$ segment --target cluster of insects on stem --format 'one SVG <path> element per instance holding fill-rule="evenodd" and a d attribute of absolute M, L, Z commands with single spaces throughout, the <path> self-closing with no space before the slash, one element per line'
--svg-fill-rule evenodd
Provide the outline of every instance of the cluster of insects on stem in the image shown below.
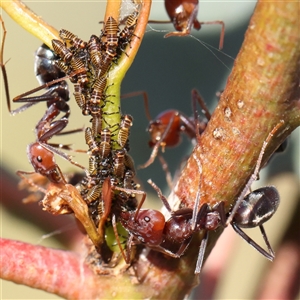
<path fill-rule="evenodd" d="M 61 29 L 59 35 L 61 40 L 52 40 L 53 51 L 44 44 L 37 50 L 35 58 L 35 70 L 40 86 L 13 98 L 14 103 L 25 103 L 20 107 L 12 111 L 8 87 L 8 79 L 3 57 L 6 31 L 2 20 L 2 26 L 4 31 L 1 49 L 1 66 L 6 94 L 8 110 L 12 114 L 17 114 L 40 102 L 46 102 L 47 110 L 35 127 L 36 141 L 28 145 L 27 150 L 28 158 L 35 172 L 17 171 L 27 187 L 45 194 L 41 202 L 43 209 L 55 215 L 73 213 L 83 226 L 104 264 L 112 267 L 121 254 L 127 264 L 131 264 L 134 253 L 134 245 L 141 244 L 174 258 L 180 258 L 188 248 L 195 233 L 202 231 L 206 232 L 200 246 L 194 273 L 200 273 L 209 233 L 219 227 L 231 225 L 238 234 L 269 260 L 274 260 L 274 253 L 266 235 L 263 225 L 275 212 L 279 204 L 279 196 L 275 187 L 265 187 L 248 193 L 252 183 L 258 176 L 264 152 L 272 136 L 276 134 L 282 123 L 277 124 L 269 134 L 261 148 L 254 172 L 230 212 L 225 212 L 225 202 L 221 201 L 214 206 L 201 202 L 201 184 L 192 208 L 188 207 L 173 210 L 168 201 L 159 188 L 152 180 L 148 181 L 172 217 L 167 220 L 159 210 L 143 208 L 146 198 L 146 193 L 140 190 L 135 178 L 136 172 L 133 160 L 129 153 L 129 139 L 133 118 L 128 114 L 122 115 L 119 107 L 115 110 L 116 96 L 108 93 L 107 81 L 112 65 L 117 64 L 121 55 L 127 55 L 126 48 L 130 46 L 131 40 L 141 38 L 134 33 L 139 17 L 140 7 L 138 7 L 121 22 L 109 16 L 100 35 L 92 35 L 87 43 L 68 30 Z M 168 169 L 158 149 L 177 145 L 180 141 L 180 136 L 183 132 L 191 139 L 198 141 L 211 116 L 202 98 L 196 90 L 192 90 L 193 117 L 189 117 L 175 109 L 164 111 L 152 120 L 149 112 L 147 95 L 143 92 L 151 139 L 149 145 L 154 148 L 149 159 L 140 168 L 147 168 L 158 156 L 163 163 L 163 168 Z M 223 25 L 219 48 L 223 47 L 224 23 L 220 21 L 200 23 L 197 19 L 198 1 L 173 1 L 165 0 L 166 9 L 176 30 L 165 37 L 189 35 L 192 27 L 200 29 L 201 24 L 211 23 Z M 83 130 L 89 158 L 88 169 L 77 163 L 64 150 L 72 150 L 69 145 L 62 145 L 49 142 L 56 135 L 79 133 Z M 83 115 L 89 117 L 91 125 L 83 129 L 65 130 L 70 117 L 68 78 L 74 85 L 74 98 Z M 54 158 L 54 154 L 58 155 L 85 172 L 76 183 L 70 183 L 72 178 L 64 175 Z M 251 228 L 259 226 L 268 250 L 264 249 L 249 237 L 241 228 Z M 206 119 L 199 119 L 197 107 L 198 102 Z M 44 176 L 49 182 L 41 185 L 36 175 Z M 202 172 L 201 160 L 195 156 L 200 177 Z M 111 115 L 120 116 L 119 121 L 112 122 Z M 34 96 L 37 91 L 46 90 L 42 95 Z M 177 13 L 177 7 L 181 7 L 184 13 Z M 119 230 L 120 225 L 125 229 L 125 233 Z M 142 199 L 138 202 L 137 195 L 141 195 Z M 120 250 L 114 251 L 116 243 Z M 115 238 L 110 238 L 112 230 Z M 172 185 L 169 173 L 168 182 Z"/>

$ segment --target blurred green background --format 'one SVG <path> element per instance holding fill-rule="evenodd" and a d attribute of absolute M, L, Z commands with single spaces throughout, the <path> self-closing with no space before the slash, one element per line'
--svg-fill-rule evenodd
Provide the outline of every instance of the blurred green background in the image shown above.
<path fill-rule="evenodd" d="M 233 64 L 233 59 L 237 54 L 256 2 L 236 2 L 221 1 L 217 2 L 201 2 L 198 17 L 199 21 L 223 20 L 225 24 L 225 39 L 223 52 L 218 51 L 220 25 L 205 26 L 198 32 L 193 29 L 192 34 L 196 39 L 190 37 L 180 38 L 172 37 L 164 40 L 165 31 L 173 30 L 173 26 L 151 25 L 148 29 L 139 52 L 122 85 L 122 93 L 144 90 L 148 93 L 151 116 L 155 116 L 162 111 L 169 108 L 175 108 L 191 116 L 191 88 L 197 88 L 212 111 L 216 104 L 217 99 L 215 93 L 223 89 L 228 75 Z M 45 110 L 45 104 L 41 103 L 16 116 L 10 116 L 7 110 L 1 75 L 1 166 L 13 174 L 18 170 L 31 171 L 32 168 L 27 159 L 26 146 L 35 140 L 33 129 Z M 82 2 L 64 1 L 31 1 L 26 4 L 35 12 L 57 29 L 64 28 L 74 33 L 84 40 L 88 40 L 91 34 L 99 35 L 102 25 L 97 23 L 103 19 L 105 8 L 105 1 Z M 8 17 L 5 12 L 1 12 L 7 31 L 7 35 L 4 52 L 9 81 L 10 93 L 12 98 L 38 85 L 33 72 L 34 55 L 41 42 L 28 33 Z M 264 178 L 278 174 L 277 185 L 281 194 L 288 186 L 288 196 L 282 196 L 282 202 L 277 214 L 267 223 L 266 228 L 271 244 L 276 248 L 287 225 L 288 218 L 296 204 L 297 196 L 291 199 L 289 192 L 292 187 L 299 184 L 299 130 L 293 134 L 286 152 L 272 160 L 269 168 L 261 173 L 261 180 L 256 187 L 265 185 Z M 228 265 L 228 271 L 223 277 L 215 295 L 215 299 L 251 299 L 259 282 L 261 272 L 272 265 L 240 239 L 236 237 L 236 244 Z M 43 235 L 52 233 L 41 229 L 2 206 L 1 217 L 1 237 L 58 248 L 65 247 L 54 238 L 43 238 Z M 134 122 L 130 136 L 131 154 L 137 166 L 143 163 L 149 158 L 148 135 L 145 131 L 148 121 L 145 115 L 142 96 L 122 100 L 122 112 L 133 114 Z M 58 299 L 54 295 L 1 280 L 1 299 Z M 166 187 L 165 176 L 160 164 L 156 162 L 147 169 L 138 171 L 138 176 L 147 191 L 153 192 L 146 183 L 147 179 L 151 178 L 162 187 Z M 166 150 L 165 156 L 173 174 L 178 166 L 172 162 L 179 162 L 191 148 L 191 144 L 185 137 L 179 148 Z M 68 129 L 79 128 L 88 123 L 88 118 L 83 117 L 75 102 L 71 99 L 71 115 Z M 86 149 L 83 133 L 55 138 L 55 140 L 73 144 L 75 149 Z M 154 1 L 150 20 L 167 20 L 163 1 Z M 64 172 L 76 169 L 69 163 L 57 158 L 58 163 Z M 78 162 L 87 166 L 87 158 L 85 154 L 75 155 Z M 252 230 L 254 239 L 262 244 L 262 239 L 258 230 Z M 75 228 L 74 222 L 70 219 L 69 227 L 61 228 L 62 233 Z M 19 209 L 26 215 L 26 208 L 19 200 Z M 215 48 L 209 51 L 201 42 L 211 45 Z M 1 179 L 2 189 L 8 188 Z M 53 217 L 53 222 L 58 221 L 57 217 Z M 279 175 L 283 172 L 288 176 Z M 289 176 L 296 173 L 296 177 Z"/>

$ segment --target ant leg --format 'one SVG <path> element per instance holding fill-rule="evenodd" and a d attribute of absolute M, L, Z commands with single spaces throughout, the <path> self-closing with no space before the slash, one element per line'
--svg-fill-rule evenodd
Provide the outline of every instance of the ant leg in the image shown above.
<path fill-rule="evenodd" d="M 208 231 L 206 231 L 204 236 L 201 242 L 200 246 L 197 260 L 196 265 L 195 272 L 193 273 L 198 274 L 201 272 L 201 271 L 203 263 L 205 251 L 206 249 L 209 235 Z"/>
<path fill-rule="evenodd" d="M 152 119 L 151 114 L 150 116 L 149 102 L 147 93 L 144 91 L 135 91 L 137 92 L 126 93 L 128 94 L 121 95 L 121 99 L 130 98 L 130 97 L 134 97 L 142 95 L 144 100 L 145 115 L 150 122 Z"/>
<path fill-rule="evenodd" d="M 166 198 L 162 193 L 159 187 L 150 179 L 147 182 L 150 184 L 157 193 L 158 196 L 161 200 L 166 208 L 170 213 L 171 214 L 173 214 L 173 210 L 171 208 L 169 203 Z"/>
<path fill-rule="evenodd" d="M 224 41 L 225 29 L 225 25 L 223 21 L 216 20 L 218 21 L 210 21 L 204 22 L 200 22 L 200 24 L 218 24 L 222 26 L 220 36 L 219 46 L 219 50 L 221 50 L 223 47 Z"/>
<path fill-rule="evenodd" d="M 232 226 L 235 231 L 247 242 L 253 247 L 260 253 L 265 256 L 265 257 L 271 261 L 273 261 L 275 256 L 274 257 L 274 253 L 268 241 L 267 237 L 263 228 L 261 230 L 262 225 L 260 225 L 260 228 L 266 243 L 269 249 L 270 253 L 267 252 L 260 246 L 247 235 L 237 224 L 233 223 L 231 223 Z"/>
<path fill-rule="evenodd" d="M 121 244 L 118 233 L 117 229 L 116 218 L 114 214 L 112 216 L 112 221 L 113 229 L 116 239 L 118 245 L 120 250 L 123 257 L 123 258 L 127 264 L 130 264 L 130 254 L 126 253 L 128 254 L 126 255 L 124 250 Z M 133 237 L 134 236 L 131 236 L 128 241 L 129 242 L 130 240 L 130 251 L 131 249 L 131 245 Z"/>
<path fill-rule="evenodd" d="M 176 31 L 167 33 L 164 37 L 165 38 L 167 38 L 173 36 L 180 36 L 180 37 L 189 35 L 190 33 L 190 28 L 186 29 L 185 29 L 181 31 Z"/>
<path fill-rule="evenodd" d="M 259 227 L 262 235 L 266 244 L 270 254 L 274 257 L 275 257 L 275 254 L 270 244 L 264 228 L 263 225 L 260 225 Z"/>
<path fill-rule="evenodd" d="M 142 165 L 138 166 L 138 169 L 142 169 L 146 168 L 153 163 L 158 153 L 159 149 L 162 145 L 167 135 L 170 131 L 174 121 L 175 117 L 175 115 L 173 115 L 173 116 L 169 122 L 165 130 L 161 136 L 160 140 L 154 145 L 152 152 L 149 159 Z"/>
<path fill-rule="evenodd" d="M 73 77 L 82 72 L 82 69 L 79 69 L 74 71 L 68 75 L 59 78 L 46 83 L 35 88 L 29 91 L 23 93 L 17 96 L 13 99 L 14 102 L 18 102 L 19 100 L 20 99 L 32 94 L 43 89 L 48 88 L 55 84 Z"/>
<path fill-rule="evenodd" d="M 218 212 L 220 217 L 220 221 L 222 226 L 225 226 L 226 222 L 226 217 L 225 206 L 225 202 L 223 201 L 219 202 L 213 209 L 213 210 Z"/>
<path fill-rule="evenodd" d="M 131 189 L 123 188 L 115 186 L 112 186 L 112 190 L 113 189 L 125 192 L 127 194 L 138 194 L 142 195 L 142 198 L 136 210 L 135 217 L 134 216 L 135 221 L 142 206 L 146 198 L 146 193 L 143 191 Z"/>
<path fill-rule="evenodd" d="M 37 134 L 39 143 L 40 142 L 46 142 L 55 135 L 60 132 L 67 126 L 68 122 L 68 120 L 66 119 L 61 119 L 50 123 L 50 126 L 51 127 L 47 128 L 45 132 L 40 132 L 38 131 L 43 131 L 44 127 L 46 127 L 45 124 L 41 124 L 43 128 L 38 128 L 39 124 L 38 125 L 36 128 L 37 128 Z"/>
<path fill-rule="evenodd" d="M 198 210 L 199 210 L 201 194 L 201 188 L 202 170 L 202 165 L 200 159 L 197 157 L 196 156 L 194 152 L 193 155 L 193 156 L 196 161 L 198 167 L 199 175 L 199 186 L 197 191 L 196 198 L 194 205 L 192 218 L 191 221 L 191 228 L 194 230 L 196 228 L 197 222 Z"/>
<path fill-rule="evenodd" d="M 192 95 L 192 100 L 194 115 L 195 121 L 198 117 L 196 113 L 197 112 L 196 105 L 196 101 L 198 102 L 201 108 L 201 112 L 205 115 L 206 119 L 209 121 L 211 117 L 211 113 L 210 113 L 208 108 L 206 105 L 206 104 L 201 96 L 196 89 L 192 89 L 191 93 Z"/>
<path fill-rule="evenodd" d="M 85 129 L 85 125 L 84 127 L 71 130 L 60 132 L 55 133 L 55 135 L 60 135 L 58 136 L 63 135 L 64 135 L 76 133 L 83 132 Z"/>
<path fill-rule="evenodd" d="M 0 15 L 0 20 L 2 24 L 2 28 L 3 32 L 1 48 L 0 61 L 1 68 L 4 82 L 4 85 L 6 97 L 7 105 L 9 112 L 11 112 L 10 98 L 8 82 L 8 79 L 5 65 L 7 62 L 4 63 L 4 46 L 7 32 L 5 26 L 4 22 L 1 16 Z"/>
<path fill-rule="evenodd" d="M 207 126 L 207 122 L 199 120 L 198 112 L 197 110 L 196 101 L 198 101 L 199 105 L 200 105 L 202 114 L 204 114 L 208 122 L 210 120 L 211 116 L 211 115 L 203 99 L 200 95 L 196 89 L 193 89 L 191 93 L 192 93 L 192 104 L 194 115 L 194 125 L 196 133 L 196 138 L 199 142 L 201 133 L 203 133 Z"/>
<path fill-rule="evenodd" d="M 169 24 L 173 22 L 170 20 L 165 21 L 161 20 L 163 21 L 157 20 L 148 20 L 148 23 L 155 24 Z"/>
<path fill-rule="evenodd" d="M 70 151 L 78 153 L 83 153 L 87 154 L 89 152 L 86 150 L 78 149 L 74 149 L 72 148 L 72 144 L 66 144 L 50 143 L 46 143 L 52 147 L 61 149 Z"/>
<path fill-rule="evenodd" d="M 127 251 L 126 260 L 127 258 L 126 263 L 129 264 L 130 264 L 131 256 L 132 246 L 134 237 L 135 236 L 131 235 L 128 240 L 127 243 Z"/>
<path fill-rule="evenodd" d="M 54 97 L 47 94 L 53 91 L 48 91 L 44 94 L 40 96 L 34 97 L 25 98 L 25 96 L 27 96 L 46 88 L 49 88 L 55 84 L 66 80 L 75 76 L 83 70 L 81 69 L 78 70 L 74 71 L 70 74 L 51 81 L 44 84 L 40 86 L 28 91 L 17 96 L 13 99 L 13 102 L 30 102 L 20 107 L 15 110 L 11 110 L 10 102 L 10 98 L 7 98 L 7 103 L 9 111 L 13 115 L 21 112 L 25 110 L 38 102 L 51 100 L 55 101 L 55 98 L 59 99 L 59 97 Z M 4 78 L 6 78 L 5 83 L 6 95 L 8 95 L 9 97 L 7 76 L 5 66 L 1 60 L 0 62 Z M 6 90 L 6 86 L 7 84 L 7 88 Z"/>
<path fill-rule="evenodd" d="M 87 176 L 89 177 L 89 173 L 87 169 L 83 166 L 72 160 L 71 156 L 55 148 L 48 144 L 41 142 L 38 143 L 44 148 L 50 151 L 51 152 L 56 154 L 60 156 L 74 165 L 84 170 Z"/>
<path fill-rule="evenodd" d="M 158 141 L 153 148 L 152 152 L 151 153 L 150 158 L 143 164 L 138 166 L 138 169 L 142 169 L 146 168 L 153 163 L 158 153 L 159 149 L 161 145 L 161 143 L 162 142 Z"/>
<path fill-rule="evenodd" d="M 233 218 L 239 207 L 244 198 L 252 184 L 257 178 L 259 170 L 261 166 L 262 159 L 266 148 L 268 144 L 273 136 L 277 131 L 284 123 L 282 119 L 272 130 L 269 134 L 266 139 L 263 143 L 261 150 L 258 157 L 254 172 L 253 173 L 242 191 L 235 204 L 233 209 L 232 210 L 230 215 L 227 220 L 225 225 L 228 226 L 228 224 L 232 222 Z"/>
<path fill-rule="evenodd" d="M 39 186 L 33 181 L 25 176 L 23 175 L 29 175 L 34 174 L 37 172 L 32 172 L 20 171 L 20 170 L 15 173 L 31 186 L 35 188 L 39 191 L 45 194 L 47 193 L 47 190 L 46 190 Z"/>
<path fill-rule="evenodd" d="M 159 159 L 162 166 L 164 173 L 165 171 L 166 179 L 167 183 L 170 189 L 171 191 L 173 186 L 172 181 L 172 177 L 168 167 L 168 164 L 167 163 L 161 154 L 158 154 L 158 159 Z"/>
<path fill-rule="evenodd" d="M 166 249 L 161 246 L 150 246 L 148 247 L 154 250 L 162 253 L 173 258 L 179 258 L 184 254 L 188 247 L 192 239 L 192 237 L 191 237 L 187 239 L 180 245 L 180 247 L 176 253 L 171 252 L 171 251 Z"/>

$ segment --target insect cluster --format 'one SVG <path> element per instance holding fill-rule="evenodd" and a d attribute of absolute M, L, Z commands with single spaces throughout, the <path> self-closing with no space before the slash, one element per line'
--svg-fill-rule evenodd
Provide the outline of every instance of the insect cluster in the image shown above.
<path fill-rule="evenodd" d="M 279 195 L 274 187 L 263 188 L 246 195 L 261 166 L 262 156 L 269 141 L 281 125 L 276 126 L 269 135 L 262 149 L 255 171 L 231 212 L 225 213 L 225 203 L 221 202 L 212 208 L 208 203 L 201 203 L 200 193 L 201 184 L 193 208 L 172 209 L 160 190 L 153 182 L 149 181 L 171 216 L 167 221 L 162 213 L 158 210 L 142 208 L 146 198 L 146 193 L 140 190 L 135 178 L 136 173 L 133 160 L 129 154 L 129 137 L 133 119 L 130 115 L 121 115 L 120 108 L 115 111 L 108 111 L 106 107 L 113 105 L 115 95 L 108 94 L 107 80 L 112 66 L 117 63 L 121 55 L 127 55 L 126 50 L 133 38 L 139 38 L 134 33 L 139 15 L 138 9 L 128 16 L 122 31 L 119 23 L 112 17 L 107 18 L 100 36 L 92 35 L 87 43 L 63 28 L 59 33 L 61 40 L 52 40 L 53 52 L 44 44 L 37 50 L 35 66 L 36 76 L 41 86 L 13 98 L 14 102 L 26 103 L 16 110 L 11 110 L 9 98 L 6 72 L 3 57 L 4 33 L 1 54 L 1 65 L 5 83 L 9 111 L 14 114 L 20 112 L 37 103 L 44 101 L 47 105 L 46 112 L 36 126 L 36 141 L 28 146 L 27 153 L 35 172 L 17 171 L 27 187 L 45 194 L 42 200 L 43 209 L 53 214 L 68 214 L 73 213 L 83 226 L 104 263 L 110 263 L 114 255 L 118 257 L 120 252 L 128 265 L 132 262 L 134 244 L 143 244 L 155 250 L 175 258 L 182 257 L 196 232 L 205 231 L 205 236 L 200 246 L 195 273 L 200 273 L 209 231 L 231 224 L 238 234 L 269 259 L 273 261 L 274 253 L 269 243 L 262 224 L 273 215 L 279 205 Z M 179 143 L 181 132 L 185 132 L 190 138 L 198 140 L 210 118 L 210 114 L 199 94 L 193 89 L 192 94 L 194 115 L 191 119 L 175 109 L 166 111 L 150 122 L 149 129 L 153 151 L 149 159 L 142 167 L 147 167 L 154 161 L 160 147 L 174 146 Z M 84 129 L 89 158 L 88 169 L 78 164 L 62 150 L 73 150 L 67 145 L 60 145 L 48 142 L 53 136 L 81 132 L 82 128 L 63 132 L 67 125 L 70 114 L 68 102 L 70 97 L 67 78 L 74 84 L 74 97 L 83 115 L 90 118 L 91 126 Z M 59 155 L 85 172 L 80 179 L 65 176 L 55 161 L 54 154 Z M 259 226 L 269 251 L 264 250 L 244 233 L 241 228 Z M 197 101 L 205 113 L 206 121 L 199 120 L 196 105 Z M 113 114 L 121 116 L 119 122 L 112 124 L 106 119 Z M 40 185 L 41 180 L 36 174 L 46 177 L 50 183 Z M 39 96 L 30 96 L 45 87 L 47 92 Z M 194 18 L 188 29 L 195 23 L 197 11 L 193 11 Z M 195 157 L 199 170 L 201 175 L 201 162 Z M 139 202 L 135 195 L 143 195 Z M 60 113 L 64 113 L 61 118 L 57 119 Z M 115 252 L 115 243 L 119 250 Z"/>
<path fill-rule="evenodd" d="M 91 127 L 85 128 L 85 140 L 88 147 L 89 159 L 89 166 L 85 176 L 75 187 L 88 210 L 88 215 L 84 217 L 86 222 L 90 223 L 86 229 L 96 248 L 106 262 L 110 261 L 109 247 L 114 245 L 107 245 L 105 237 L 107 228 L 113 226 L 120 248 L 123 253 L 117 229 L 117 225 L 121 211 L 135 210 L 137 205 L 136 193 L 142 193 L 135 190 L 139 187 L 134 181 L 135 170 L 133 161 L 129 154 L 129 135 L 133 120 L 130 115 L 121 115 L 121 123 L 110 124 L 106 120 L 106 116 L 114 114 L 119 115 L 121 110 L 107 113 L 102 110 L 113 101 L 114 95 L 107 95 L 107 78 L 110 68 L 119 58 L 131 40 L 138 16 L 138 12 L 135 12 L 127 18 L 124 28 L 120 31 L 118 22 L 112 17 L 108 17 L 100 36 L 92 35 L 89 41 L 85 42 L 67 30 L 60 30 L 60 36 L 64 42 L 57 40 L 52 41 L 54 51 L 59 57 L 54 64 L 69 77 L 74 84 L 74 97 L 83 115 L 90 116 Z M 112 216 L 115 221 L 112 226 Z M 52 202 L 51 198 L 47 203 Z"/>
<path fill-rule="evenodd" d="M 60 30 L 59 35 L 62 40 L 52 40 L 53 51 L 43 44 L 37 51 L 35 64 L 36 76 L 41 86 L 15 97 L 12 101 L 26 104 L 12 111 L 9 96 L 7 100 L 9 111 L 13 114 L 21 112 L 39 102 L 46 101 L 48 109 L 36 126 L 36 142 L 29 145 L 27 151 L 29 160 L 34 168 L 35 172 L 29 172 L 17 171 L 23 179 L 23 184 L 30 189 L 42 192 L 46 195 L 41 202 L 44 209 L 53 214 L 65 214 L 74 213 L 76 217 L 81 223 L 105 262 L 109 262 L 111 258 L 113 245 L 106 245 L 106 229 L 112 226 L 111 219 L 115 217 L 114 229 L 120 246 L 124 248 L 120 243 L 117 230 L 117 225 L 121 211 L 135 210 L 137 205 L 135 193 L 145 194 L 140 191 L 134 191 L 140 186 L 134 181 L 135 172 L 134 163 L 129 154 L 129 135 L 133 120 L 130 115 L 121 115 L 121 122 L 112 124 L 106 120 L 106 116 L 114 114 L 120 116 L 120 108 L 114 112 L 104 112 L 103 109 L 112 102 L 115 95 L 107 95 L 107 76 L 112 65 L 116 64 L 122 53 L 126 54 L 125 49 L 133 37 L 139 11 L 135 11 L 128 16 L 122 29 L 113 17 L 108 17 L 100 36 L 92 35 L 88 43 L 82 40 L 72 33 L 64 29 Z M 68 104 L 70 97 L 67 78 L 74 84 L 74 97 L 83 115 L 90 117 L 91 126 L 85 128 L 85 140 L 88 147 L 89 161 L 87 169 L 74 161 L 62 150 L 72 150 L 70 146 L 51 143 L 49 141 L 54 135 L 68 134 L 82 131 L 83 129 L 63 131 L 67 126 L 70 115 L 70 108 Z M 85 171 L 85 176 L 74 185 L 68 182 L 74 178 L 66 178 L 55 161 L 54 154 L 58 155 Z M 46 87 L 46 92 L 39 96 L 31 96 L 36 92 Z M 45 184 L 37 174 L 44 176 L 49 180 L 50 184 Z M 6 70 L 2 59 L 2 71 L 6 76 Z M 8 84 L 6 80 L 5 87 L 8 92 Z M 58 120 L 59 113 L 63 113 L 62 117 Z M 42 181 L 44 186 L 39 185 Z"/>

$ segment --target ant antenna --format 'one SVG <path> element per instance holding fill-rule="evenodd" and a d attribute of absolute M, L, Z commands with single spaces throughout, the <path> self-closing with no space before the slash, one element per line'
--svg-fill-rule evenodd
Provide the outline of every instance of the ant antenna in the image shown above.
<path fill-rule="evenodd" d="M 262 159 L 266 148 L 268 144 L 273 136 L 277 131 L 284 123 L 284 120 L 280 120 L 280 121 L 273 129 L 269 134 L 262 146 L 256 165 L 255 169 L 249 180 L 245 186 L 242 192 L 238 198 L 232 210 L 230 215 L 227 220 L 225 226 L 227 226 L 231 223 L 233 219 L 235 214 L 244 198 L 250 188 L 252 184 L 257 178 L 259 170 L 261 166 Z"/>

